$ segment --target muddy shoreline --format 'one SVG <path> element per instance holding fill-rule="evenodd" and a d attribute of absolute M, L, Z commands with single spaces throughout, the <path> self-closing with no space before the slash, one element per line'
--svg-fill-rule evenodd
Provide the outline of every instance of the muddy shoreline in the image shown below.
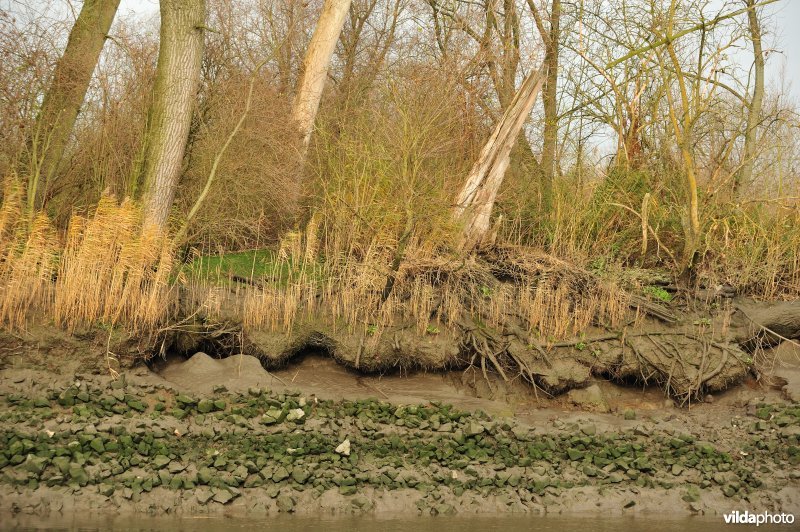
<path fill-rule="evenodd" d="M 104 375 L 61 373 L 10 366 L 0 372 L 0 512 L 42 515 L 98 512 L 115 514 L 255 516 L 289 513 L 304 515 L 445 515 L 526 513 L 572 515 L 715 515 L 743 508 L 800 514 L 800 406 L 772 391 L 743 389 L 714 404 L 682 409 L 620 403 L 600 413 L 587 413 L 584 406 L 553 403 L 540 408 L 453 394 L 455 407 L 437 397 L 430 383 L 414 384 L 415 376 L 397 377 L 406 381 L 357 382 L 363 389 L 347 390 L 346 376 L 335 375 L 329 387 L 304 376 L 320 375 L 320 368 L 290 367 L 280 374 L 268 374 L 249 356 L 219 361 L 201 357 L 157 373 L 143 367 L 127 370 L 118 381 Z M 184 375 L 186 382 L 169 382 L 170 375 Z M 224 384 L 203 380 L 204 371 Z M 426 387 L 435 397 L 424 398 Z"/>

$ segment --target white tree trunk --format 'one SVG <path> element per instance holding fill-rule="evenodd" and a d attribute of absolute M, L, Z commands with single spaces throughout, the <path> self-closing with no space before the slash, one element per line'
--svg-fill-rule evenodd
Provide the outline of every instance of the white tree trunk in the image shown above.
<path fill-rule="evenodd" d="M 496 126 L 494 131 L 481 152 L 457 198 L 454 213 L 455 219 L 463 224 L 461 246 L 462 250 L 468 250 L 481 244 L 490 229 L 490 220 L 496 196 L 510 162 L 510 153 L 544 83 L 546 70 L 545 66 L 527 76 L 522 85 Z"/>
<path fill-rule="evenodd" d="M 296 124 L 301 135 L 303 150 L 307 148 L 310 140 L 326 79 L 331 59 L 338 41 L 352 0 L 325 0 L 321 14 L 304 59 L 304 71 L 293 103 L 292 117 Z"/>
<path fill-rule="evenodd" d="M 144 205 L 145 225 L 165 227 L 173 201 L 182 166 L 196 96 L 198 88 L 203 50 L 203 34 L 205 22 L 205 0 L 161 0 L 161 16 L 160 45 L 149 125 L 145 140 L 145 184 Z"/>

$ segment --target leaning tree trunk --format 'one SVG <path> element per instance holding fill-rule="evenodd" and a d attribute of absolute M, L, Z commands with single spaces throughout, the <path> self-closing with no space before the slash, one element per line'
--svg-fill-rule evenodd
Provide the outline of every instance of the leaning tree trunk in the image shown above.
<path fill-rule="evenodd" d="M 454 211 L 454 218 L 463 224 L 461 244 L 462 250 L 468 250 L 481 244 L 489 232 L 491 215 L 498 190 L 510 161 L 510 153 L 528 116 L 545 79 L 546 66 L 527 76 L 519 90 L 501 118 L 472 168 L 463 187 L 459 193 Z"/>
<path fill-rule="evenodd" d="M 308 147 L 315 120 L 332 56 L 341 33 L 345 19 L 352 0 L 326 0 L 304 59 L 304 71 L 293 103 L 292 116 L 301 136 L 303 151 Z"/>
<path fill-rule="evenodd" d="M 161 17 L 160 46 L 148 128 L 145 136 L 144 205 L 145 224 L 164 228 L 173 202 L 186 148 L 193 108 L 199 83 L 203 45 L 203 32 L 205 21 L 205 0 L 160 0 Z"/>
<path fill-rule="evenodd" d="M 51 84 L 45 95 L 29 144 L 31 150 L 28 192 L 28 204 L 31 209 L 41 206 L 47 189 L 57 173 L 69 139 L 110 28 L 121 0 L 86 0 L 70 33 L 65 51 L 57 63 Z"/>
<path fill-rule="evenodd" d="M 754 88 L 748 111 L 743 158 L 743 163 L 739 173 L 734 182 L 736 193 L 743 184 L 748 184 L 752 179 L 756 151 L 757 129 L 761 115 L 764 93 L 764 74 L 765 64 L 761 39 L 761 31 L 758 16 L 755 7 L 755 0 L 747 0 L 747 7 L 752 8 L 748 12 L 748 22 L 750 37 L 752 42 L 754 57 Z"/>

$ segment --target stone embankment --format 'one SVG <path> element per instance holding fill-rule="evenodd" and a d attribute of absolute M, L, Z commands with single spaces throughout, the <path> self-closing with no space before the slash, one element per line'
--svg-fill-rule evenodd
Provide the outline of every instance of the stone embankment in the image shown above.
<path fill-rule="evenodd" d="M 332 402 L 294 392 L 254 388 L 235 394 L 221 385 L 205 396 L 183 394 L 168 384 L 136 384 L 89 375 L 49 381 L 33 371 L 4 370 L 0 400 L 0 511 L 39 513 L 97 508 L 104 511 L 197 514 L 418 512 L 424 514 L 491 512 L 615 512 L 664 511 L 667 502 L 671 513 L 717 513 L 745 506 L 797 512 L 800 476 L 800 404 L 752 402 L 731 418 L 683 429 L 649 419 L 632 410 L 620 414 L 620 430 L 608 431 L 591 422 L 565 423 L 557 419 L 545 426 L 531 427 L 480 412 L 461 411 L 440 402 L 403 406 L 373 399 Z"/>

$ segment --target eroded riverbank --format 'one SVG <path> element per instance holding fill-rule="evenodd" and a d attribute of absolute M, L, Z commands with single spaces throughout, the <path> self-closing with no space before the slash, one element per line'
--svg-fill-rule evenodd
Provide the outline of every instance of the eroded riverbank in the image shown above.
<path fill-rule="evenodd" d="M 680 409 L 648 411 L 634 408 L 604 414 L 564 413 L 548 410 L 514 416 L 478 411 L 468 402 L 457 407 L 423 395 L 404 405 L 369 381 L 361 399 L 346 393 L 335 402 L 301 384 L 295 392 L 289 375 L 298 376 L 303 368 L 292 368 L 266 385 L 245 356 L 239 363 L 239 378 L 222 385 L 196 383 L 195 392 L 141 368 L 116 381 L 97 375 L 62 375 L 27 369 L 2 370 L 0 425 L 0 501 L 4 512 L 69 514 L 87 509 L 113 513 L 251 516 L 291 513 L 306 515 L 356 514 L 457 515 L 478 513 L 627 514 L 717 515 L 735 509 L 800 513 L 800 407 L 774 395 L 743 397 L 708 416 Z"/>

